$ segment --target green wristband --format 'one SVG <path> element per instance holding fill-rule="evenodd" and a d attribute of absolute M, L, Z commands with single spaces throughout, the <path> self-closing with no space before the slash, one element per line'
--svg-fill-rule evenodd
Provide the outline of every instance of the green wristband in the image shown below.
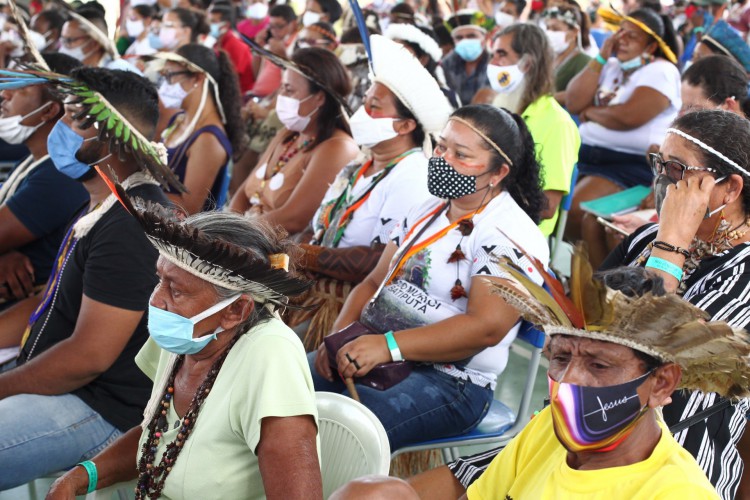
<path fill-rule="evenodd" d="M 398 345 L 393 335 L 393 331 L 389 331 L 384 334 L 386 339 L 387 345 L 391 355 L 392 361 L 396 362 L 403 361 L 403 357 L 401 353 Z"/>
<path fill-rule="evenodd" d="M 603 66 L 606 65 L 607 61 L 601 54 L 597 54 L 596 58 L 595 59 L 597 62 Z"/>
<path fill-rule="evenodd" d="M 77 464 L 84 467 L 88 475 L 89 482 L 88 487 L 87 494 L 94 492 L 96 488 L 98 480 L 98 475 L 96 466 L 93 461 L 88 460 Z"/>
<path fill-rule="evenodd" d="M 669 274 L 676 278 L 679 283 L 682 279 L 683 275 L 683 270 L 678 266 L 664 259 L 652 256 L 650 256 L 645 265 L 645 267 L 649 267 L 655 269 L 660 270 Z"/>

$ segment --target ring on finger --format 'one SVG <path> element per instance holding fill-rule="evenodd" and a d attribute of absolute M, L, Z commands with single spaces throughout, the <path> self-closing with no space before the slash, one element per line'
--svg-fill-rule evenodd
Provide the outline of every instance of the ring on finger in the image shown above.
<path fill-rule="evenodd" d="M 357 361 L 350 356 L 348 352 L 344 354 L 345 355 L 348 361 L 355 366 L 356 369 L 359 370 L 361 368 Z"/>

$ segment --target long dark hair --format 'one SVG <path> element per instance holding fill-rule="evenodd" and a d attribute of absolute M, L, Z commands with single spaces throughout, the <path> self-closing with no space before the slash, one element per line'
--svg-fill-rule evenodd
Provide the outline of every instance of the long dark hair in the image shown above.
<path fill-rule="evenodd" d="M 205 35 L 209 33 L 209 27 L 205 16 L 202 12 L 192 9 L 177 7 L 166 12 L 173 12 L 179 19 L 181 24 L 191 30 L 191 43 L 197 41 L 199 35 Z"/>
<path fill-rule="evenodd" d="M 738 101 L 746 117 L 750 117 L 750 99 L 748 99 L 748 77 L 743 67 L 734 59 L 724 55 L 714 55 L 700 58 L 683 73 L 682 80 L 692 86 L 700 87 L 708 99 L 719 106 L 728 98 L 733 98 Z"/>
<path fill-rule="evenodd" d="M 483 133 L 509 157 L 513 163 L 508 174 L 502 181 L 503 187 L 534 222 L 539 224 L 541 212 L 547 207 L 547 201 L 542 189 L 541 168 L 536 157 L 534 141 L 523 120 L 519 115 L 490 105 L 481 104 L 464 106 L 455 111 L 451 116 L 466 120 Z M 494 148 L 483 140 L 483 145 L 491 154 L 490 172 L 499 171 L 503 163 L 507 163 Z"/>
<path fill-rule="evenodd" d="M 662 39 L 677 57 L 679 54 L 679 47 L 677 41 L 677 36 L 674 30 L 671 20 L 666 16 L 661 15 L 655 11 L 649 8 L 642 8 L 632 12 L 629 16 L 642 22 Z M 661 48 L 657 44 L 657 49 L 653 55 L 668 60 Z"/>
<path fill-rule="evenodd" d="M 296 50 L 291 57 L 292 61 L 300 67 L 304 73 L 309 75 L 316 81 L 323 82 L 344 101 L 352 90 L 351 82 L 348 73 L 336 55 L 331 51 L 317 47 L 310 47 Z M 311 80 L 305 79 L 308 84 L 310 95 L 322 90 L 326 99 L 314 116 L 318 130 L 315 139 L 306 149 L 308 151 L 332 137 L 336 130 L 341 130 L 351 136 L 351 130 L 342 113 L 341 105 L 336 99 Z"/>
<path fill-rule="evenodd" d="M 232 146 L 233 151 L 237 152 L 242 149 L 244 130 L 244 125 L 240 115 L 241 101 L 238 77 L 233 65 L 227 54 L 222 49 L 217 52 L 199 44 L 187 44 L 178 49 L 176 53 L 206 71 L 218 84 L 219 95 L 226 119 L 224 128 Z M 213 83 L 209 83 L 210 90 L 213 90 Z M 213 100 L 213 92 L 210 92 L 211 97 Z"/>
<path fill-rule="evenodd" d="M 733 113 L 721 110 L 702 110 L 683 115 L 673 122 L 672 127 L 682 131 L 695 138 L 719 152 L 746 170 L 750 170 L 750 121 Z M 743 210 L 746 215 L 750 215 L 750 177 L 742 173 L 717 156 L 686 140 L 685 144 L 701 158 L 700 165 L 715 169 L 718 177 L 735 174 L 741 175 L 743 181 L 742 198 Z"/>

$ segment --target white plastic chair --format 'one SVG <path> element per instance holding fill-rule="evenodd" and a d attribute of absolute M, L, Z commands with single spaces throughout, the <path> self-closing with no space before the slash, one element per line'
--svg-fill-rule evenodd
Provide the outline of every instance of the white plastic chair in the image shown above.
<path fill-rule="evenodd" d="M 381 422 L 368 408 L 350 398 L 340 394 L 325 392 L 316 392 L 321 453 L 321 467 L 324 498 L 328 498 L 337 488 L 350 481 L 359 477 L 372 474 L 387 475 L 390 467 L 390 448 L 386 432 Z"/>

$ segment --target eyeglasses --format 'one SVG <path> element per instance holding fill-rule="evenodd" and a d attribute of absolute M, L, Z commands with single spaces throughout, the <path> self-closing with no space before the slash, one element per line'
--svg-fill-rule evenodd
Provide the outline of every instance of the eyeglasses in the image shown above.
<path fill-rule="evenodd" d="M 173 78 L 177 76 L 186 75 L 193 75 L 194 73 L 190 71 L 184 70 L 180 71 L 168 72 L 162 72 L 161 75 L 167 82 L 169 84 L 173 84 Z"/>
<path fill-rule="evenodd" d="M 649 161 L 654 175 L 665 175 L 675 182 L 683 180 L 686 171 L 705 171 L 711 173 L 717 173 L 717 170 L 712 168 L 707 167 L 687 166 L 675 160 L 669 160 L 665 161 L 659 154 L 653 153 L 649 153 Z"/>

